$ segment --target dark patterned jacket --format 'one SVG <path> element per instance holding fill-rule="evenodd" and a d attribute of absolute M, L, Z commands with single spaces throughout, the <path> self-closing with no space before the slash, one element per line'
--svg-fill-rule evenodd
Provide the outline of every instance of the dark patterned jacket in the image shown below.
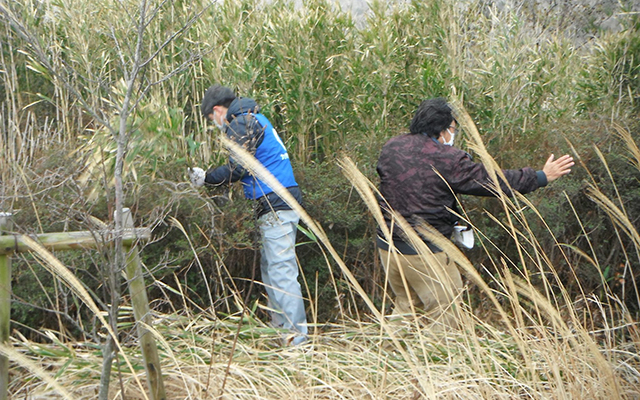
<path fill-rule="evenodd" d="M 458 218 L 446 209 L 457 210 L 455 194 L 464 194 L 480 196 L 495 196 L 495 192 L 490 189 L 492 180 L 483 164 L 474 163 L 468 153 L 454 147 L 441 144 L 435 139 L 422 134 L 408 134 L 393 137 L 383 147 L 377 166 L 377 171 L 380 177 L 380 191 L 384 199 L 379 200 L 387 224 L 391 229 L 390 218 L 386 203 L 415 227 L 420 220 L 426 221 L 446 237 L 450 237 Z M 504 174 L 511 188 L 521 193 L 528 193 L 548 183 L 544 172 L 527 167 L 516 170 L 503 170 Z M 399 251 L 405 254 L 417 254 L 403 239 L 401 231 L 395 225 L 393 235 L 394 243 Z M 388 250 L 388 244 L 381 240 L 383 236 L 379 230 L 378 246 Z M 501 182 L 502 191 L 511 196 L 509 188 Z M 431 249 L 435 251 L 441 251 L 425 240 Z"/>

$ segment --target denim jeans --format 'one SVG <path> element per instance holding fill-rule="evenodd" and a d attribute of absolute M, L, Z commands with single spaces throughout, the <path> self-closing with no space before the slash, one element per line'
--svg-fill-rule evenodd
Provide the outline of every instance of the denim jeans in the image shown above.
<path fill-rule="evenodd" d="M 299 344 L 306 341 L 307 329 L 306 313 L 300 285 L 297 279 L 299 273 L 295 250 L 295 244 L 297 228 L 299 217 L 295 211 L 289 210 L 270 211 L 258 219 L 262 239 L 261 258 L 261 270 L 262 280 L 268 296 L 268 305 L 271 310 L 271 322 L 274 327 L 289 330 L 293 335 L 293 339 L 285 340 L 285 344 Z"/>

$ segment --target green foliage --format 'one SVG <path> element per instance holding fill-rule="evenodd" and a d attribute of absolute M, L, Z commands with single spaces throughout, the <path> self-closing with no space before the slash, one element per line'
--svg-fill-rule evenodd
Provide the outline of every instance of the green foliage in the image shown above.
<path fill-rule="evenodd" d="M 129 149 L 126 154 L 123 174 L 126 180 L 132 183 L 137 191 L 140 186 L 166 176 L 166 167 L 178 168 L 186 172 L 201 144 L 186 134 L 184 113 L 181 108 L 167 107 L 163 104 L 141 102 L 131 117 L 128 129 L 129 133 Z M 113 177 L 115 169 L 117 144 L 112 133 L 105 129 L 99 129 L 81 137 L 78 153 L 86 159 L 83 169 L 83 173 L 78 179 L 80 183 L 88 185 L 89 196 L 92 200 L 113 186 L 113 180 L 104 185 L 104 177 Z"/>
<path fill-rule="evenodd" d="M 616 195 L 607 173 L 590 149 L 594 143 L 612 148 L 611 168 L 631 218 L 636 216 L 637 172 L 614 154 L 623 150 L 615 145 L 609 126 L 613 118 L 637 137 L 638 128 L 633 119 L 638 105 L 640 44 L 636 17 L 624 16 L 625 31 L 615 33 L 596 32 L 594 40 L 581 46 L 563 31 L 562 15 L 531 16 L 516 9 L 489 9 L 483 0 L 463 5 L 448 1 L 420 2 L 399 5 L 373 0 L 367 20 L 358 22 L 327 0 L 312 0 L 298 8 L 286 0 L 261 5 L 251 1 L 202 2 L 151 2 L 159 11 L 147 27 L 142 58 L 158 55 L 147 63 L 133 100 L 135 107 L 126 124 L 129 143 L 124 164 L 126 201 L 135 211 L 137 224 L 156 226 L 163 239 L 144 248 L 143 257 L 155 280 L 171 287 L 170 303 L 179 301 L 179 281 L 200 306 L 208 306 L 207 288 L 195 254 L 218 302 L 228 299 L 234 285 L 248 291 L 257 248 L 252 210 L 236 188 L 197 193 L 185 183 L 187 166 L 209 167 L 226 161 L 226 155 L 202 120 L 198 106 L 204 90 L 214 82 L 230 85 L 242 96 L 254 96 L 287 144 L 309 213 L 320 222 L 348 266 L 379 305 L 383 273 L 377 265 L 373 242 L 375 222 L 334 163 L 337 155 L 349 155 L 375 183 L 378 151 L 389 137 L 406 131 L 415 108 L 425 98 L 439 96 L 461 99 L 476 122 L 490 152 L 504 168 L 541 167 L 550 153 L 576 152 L 584 161 L 571 177 L 529 196 L 544 218 L 543 222 L 527 211 L 526 218 L 541 246 L 548 251 L 562 278 L 574 282 L 571 290 L 601 291 L 606 284 L 615 284 L 621 265 L 637 265 L 636 259 L 627 260 L 628 238 L 618 240 L 609 216 L 584 195 L 583 181 L 596 180 L 610 196 Z M 3 31 L 1 96 L 6 97 L 12 124 L 3 122 L 2 150 L 9 154 L 9 142 L 33 149 L 24 162 L 29 171 L 18 171 L 10 157 L 0 163 L 3 182 L 20 182 L 2 192 L 2 202 L 26 204 L 40 213 L 22 214 L 24 230 L 70 229 L 91 214 L 108 222 L 112 217 L 111 189 L 115 158 L 114 131 L 125 96 L 124 84 L 135 44 L 131 21 L 139 16 L 136 2 L 67 3 L 11 3 L 45 53 L 41 59 L 32 45 L 10 28 Z M 319 298 L 321 319 L 332 319 L 347 287 L 340 275 L 332 271 L 316 244 L 303 244 L 297 248 L 312 298 Z M 488 212 L 501 221 L 506 215 L 496 200 L 462 199 L 476 226 L 511 260 L 514 270 L 520 261 L 512 237 L 487 216 Z M 555 240 L 589 250 L 589 240 L 601 244 L 595 253 L 603 261 L 599 272 L 575 255 L 568 257 L 580 272 L 577 280 Z M 480 265 L 495 256 L 476 249 L 472 254 Z M 170 216 L 182 223 L 189 239 L 167 221 Z M 36 122 L 26 130 L 4 128 L 27 126 L 27 116 Z M 41 139 L 58 136 L 63 145 Z M 52 156 L 56 151 L 65 155 L 60 161 Z M 259 298 L 259 289 L 253 288 L 252 299 Z M 153 295 L 161 295 L 161 288 L 153 286 Z M 71 203 L 80 210 L 67 211 Z"/>
<path fill-rule="evenodd" d="M 374 252 L 374 234 L 372 221 L 366 208 L 359 196 L 340 172 L 336 164 L 326 162 L 310 168 L 299 168 L 297 180 L 303 191 L 304 207 L 311 217 L 319 221 L 334 247 L 342 255 L 343 260 L 365 289 L 371 293 L 375 292 L 376 279 L 370 279 L 381 271 L 372 271 Z M 298 256 L 311 292 L 309 296 L 313 299 L 318 298 L 319 317 L 324 320 L 332 317 L 337 307 L 335 285 L 345 281 L 335 265 L 327 264 L 327 256 L 318 248 L 319 244 L 311 243 L 297 247 Z M 316 292 L 316 278 L 318 287 Z"/>
<path fill-rule="evenodd" d="M 638 109 L 638 101 L 640 97 L 640 27 L 637 16 L 631 19 L 632 26 L 620 34 L 615 35 L 611 34 L 605 36 L 599 41 L 598 46 L 593 46 L 592 63 L 582 72 L 579 86 L 582 90 L 578 105 L 580 112 L 593 112 L 593 110 L 612 109 L 615 117 L 626 114 Z"/>

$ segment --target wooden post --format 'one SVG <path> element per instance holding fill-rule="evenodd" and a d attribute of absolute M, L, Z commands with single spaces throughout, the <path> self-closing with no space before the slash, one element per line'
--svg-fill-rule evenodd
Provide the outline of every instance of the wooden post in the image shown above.
<path fill-rule="evenodd" d="M 127 255 L 125 269 L 134 315 L 137 322 L 143 322 L 149 326 L 152 322 L 149 313 L 149 303 L 142 271 L 142 266 L 137 247 L 124 244 L 123 247 Z M 152 333 L 147 330 L 142 324 L 138 324 L 137 329 L 149 386 L 151 400 L 166 400 L 166 396 L 161 372 L 161 368 L 156 344 Z M 123 229 L 133 229 L 134 225 L 130 210 L 127 208 L 123 208 Z"/>
<path fill-rule="evenodd" d="M 136 244 L 139 239 L 148 239 L 151 231 L 147 228 L 134 228 L 131 213 L 126 207 L 123 211 L 123 226 L 124 230 L 122 238 L 123 249 L 127 252 L 125 270 L 136 321 L 151 325 L 148 299 L 142 271 L 142 266 Z M 9 344 L 10 324 L 11 277 L 11 255 L 15 252 L 21 252 L 29 249 L 22 241 L 23 235 L 2 235 L 12 229 L 11 213 L 0 213 L 0 343 Z M 161 371 L 157 348 L 153 335 L 142 324 L 138 324 L 137 328 L 149 384 L 151 400 L 166 400 L 166 396 Z M 63 250 L 89 248 L 95 248 L 102 240 L 110 241 L 113 237 L 113 232 L 105 232 L 101 241 L 101 236 L 89 231 L 54 233 L 36 235 L 37 239 L 44 247 L 55 250 Z M 9 360 L 0 354 L 0 400 L 8 400 L 8 372 Z"/>
<path fill-rule="evenodd" d="M 0 254 L 0 342 L 4 345 L 9 344 L 10 326 L 11 294 L 11 261 L 10 254 Z M 3 355 L 0 355 L 0 400 L 6 400 L 8 397 L 8 377 L 9 359 Z M 12 228 L 11 213 L 0 213 L 0 236 L 5 231 L 10 231 Z"/>

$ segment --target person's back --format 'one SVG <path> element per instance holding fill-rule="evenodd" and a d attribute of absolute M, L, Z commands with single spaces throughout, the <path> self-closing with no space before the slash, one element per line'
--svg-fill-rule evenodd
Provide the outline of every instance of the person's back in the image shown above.
<path fill-rule="evenodd" d="M 429 242 L 427 238 L 422 238 L 431 250 L 431 254 L 420 254 L 409 244 L 390 211 L 394 211 L 406 219 L 413 227 L 426 222 L 449 239 L 459 218 L 453 213 L 457 208 L 456 194 L 467 194 L 481 196 L 495 196 L 490 177 L 484 165 L 473 162 L 467 153 L 453 147 L 457 126 L 452 110 L 443 98 L 424 100 L 417 110 L 410 127 L 411 133 L 392 138 L 383 146 L 377 167 L 380 178 L 380 204 L 387 226 L 392 232 L 392 242 L 387 241 L 379 228 L 377 242 L 382 261 L 386 268 L 391 286 L 396 296 L 396 312 L 407 313 L 411 311 L 411 305 L 428 312 L 435 318 L 451 311 L 451 303 L 461 289 L 462 281 L 456 266 L 442 250 Z M 552 154 L 541 172 L 528 167 L 503 171 L 508 185 L 501 181 L 501 187 L 509 196 L 511 189 L 524 193 L 528 193 L 569 172 L 573 162 L 572 157 L 564 156 L 554 161 Z M 445 323 L 449 324 L 453 319 L 451 315 L 444 315 Z M 392 256 L 394 252 L 401 257 Z M 446 281 L 438 278 L 444 276 Z"/>
<path fill-rule="evenodd" d="M 378 162 L 377 171 L 380 177 L 380 191 L 385 201 L 381 202 L 381 206 L 386 207 L 386 203 L 414 226 L 416 217 L 427 222 L 445 236 L 449 237 L 458 218 L 449 211 L 457 208 L 456 194 L 466 194 L 480 196 L 494 196 L 496 192 L 490 191 L 491 179 L 485 167 L 472 161 L 468 153 L 454 147 L 443 144 L 434 138 L 423 134 L 407 134 L 392 138 L 384 145 Z M 517 170 L 504 170 L 505 174 L 512 188 L 524 194 L 532 191 L 546 184 L 546 179 L 540 179 L 535 170 L 527 167 Z M 502 189 L 510 194 L 510 189 L 505 185 Z"/>
<path fill-rule="evenodd" d="M 377 171 L 380 177 L 380 192 L 384 199 L 380 204 L 386 209 L 386 202 L 391 208 L 411 222 L 417 217 L 423 219 L 444 234 L 450 234 L 450 226 L 456 221 L 450 221 L 451 215 L 446 208 L 454 209 L 455 203 L 455 197 L 441 175 L 448 176 L 455 173 L 455 160 L 452 152 L 465 153 L 455 149 L 441 144 L 429 137 L 424 135 L 405 134 L 390 139 L 382 149 L 377 166 Z"/>

